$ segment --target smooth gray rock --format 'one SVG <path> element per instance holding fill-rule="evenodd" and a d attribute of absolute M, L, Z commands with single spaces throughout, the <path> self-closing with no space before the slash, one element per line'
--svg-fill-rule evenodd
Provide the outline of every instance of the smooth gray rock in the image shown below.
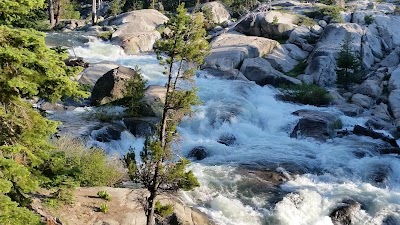
<path fill-rule="evenodd" d="M 396 89 L 400 89 L 400 66 L 398 66 L 391 74 L 388 84 L 388 87 L 389 91 L 395 90 Z"/>
<path fill-rule="evenodd" d="M 265 85 L 269 84 L 275 86 L 283 84 L 299 84 L 303 83 L 300 80 L 287 76 L 276 70 L 275 70 L 267 60 L 262 58 L 252 58 L 250 59 L 245 59 L 241 67 L 240 71 L 250 80 L 255 82 L 260 85 Z"/>
<path fill-rule="evenodd" d="M 265 56 L 265 60 L 266 58 L 274 68 L 280 71 L 287 72 L 291 71 L 294 67 L 299 62 L 293 59 L 289 56 L 289 52 L 285 48 L 281 46 L 277 46 L 273 51 L 273 52 Z"/>
<path fill-rule="evenodd" d="M 371 97 L 361 94 L 354 94 L 351 99 L 352 103 L 356 104 L 364 108 L 368 108 L 372 106 L 374 103 L 373 99 Z"/>
<path fill-rule="evenodd" d="M 212 21 L 215 23 L 219 24 L 230 20 L 231 18 L 231 16 L 229 10 L 225 5 L 218 1 L 213 1 L 215 2 L 208 2 L 200 5 L 200 7 L 203 11 L 205 8 L 209 8 L 211 11 L 213 15 Z"/>
<path fill-rule="evenodd" d="M 398 89 L 391 91 L 391 92 L 388 99 L 389 103 L 390 110 L 392 114 L 395 118 L 395 124 L 398 130 L 400 129 L 400 89 Z"/>
<path fill-rule="evenodd" d="M 289 52 L 289 56 L 295 60 L 299 61 L 303 60 L 307 58 L 309 54 L 307 51 L 304 51 L 296 45 L 294 44 L 283 44 L 282 46 Z"/>
<path fill-rule="evenodd" d="M 390 67 L 397 66 L 399 64 L 400 60 L 400 58 L 398 54 L 394 51 L 392 51 L 389 55 L 384 58 L 380 63 L 380 66 L 385 67 Z"/>
<path fill-rule="evenodd" d="M 375 80 L 365 80 L 356 90 L 357 93 L 369 96 L 375 99 L 379 97 L 382 93 L 382 88 L 379 82 Z"/>
<path fill-rule="evenodd" d="M 362 114 L 364 110 L 361 106 L 354 104 L 352 104 L 344 102 L 343 103 L 336 105 L 336 109 L 337 108 L 341 111 L 346 115 L 349 116 L 354 117 L 358 116 Z"/>

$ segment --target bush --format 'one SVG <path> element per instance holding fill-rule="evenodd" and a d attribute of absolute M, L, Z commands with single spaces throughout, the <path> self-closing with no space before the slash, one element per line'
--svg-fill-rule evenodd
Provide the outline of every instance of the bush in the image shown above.
<path fill-rule="evenodd" d="M 102 203 L 99 208 L 101 212 L 106 213 L 109 211 L 109 208 L 107 204 L 106 203 Z"/>
<path fill-rule="evenodd" d="M 108 31 L 106 32 L 102 32 L 97 35 L 97 37 L 105 41 L 107 41 L 111 40 L 111 38 L 113 33 L 112 31 Z"/>
<path fill-rule="evenodd" d="M 319 13 L 323 16 L 327 16 L 339 22 L 344 22 L 342 17 L 340 16 L 340 12 L 344 9 L 338 6 L 326 6 L 324 7 L 319 8 Z"/>
<path fill-rule="evenodd" d="M 367 25 L 372 24 L 374 22 L 375 18 L 374 19 L 373 15 L 365 15 L 364 20 Z"/>
<path fill-rule="evenodd" d="M 137 65 L 134 69 L 138 76 L 133 77 L 127 82 L 126 87 L 126 93 L 124 97 L 118 104 L 122 104 L 128 107 L 127 111 L 126 111 L 128 115 L 133 116 L 140 116 L 143 108 L 144 106 L 142 100 L 145 96 L 144 94 L 146 89 L 147 81 L 144 80 L 141 74 L 141 70 Z"/>
<path fill-rule="evenodd" d="M 304 26 L 311 27 L 317 24 L 314 20 L 306 16 L 301 15 L 297 15 L 299 16 L 299 21 L 297 25 L 301 25 L 299 26 L 303 25 Z"/>
<path fill-rule="evenodd" d="M 121 161 L 114 160 L 108 157 L 104 151 L 98 148 L 86 148 L 79 140 L 66 137 L 63 137 L 54 141 L 56 149 L 51 154 L 50 158 L 43 169 L 49 178 L 44 185 L 50 186 L 58 186 L 68 184 L 79 186 L 102 186 L 104 185 L 111 186 L 117 183 L 122 179 L 123 173 L 123 165 Z"/>
<path fill-rule="evenodd" d="M 111 201 L 111 197 L 109 193 L 108 192 L 103 190 L 104 191 L 99 191 L 97 194 L 98 197 L 108 201 Z"/>
<path fill-rule="evenodd" d="M 174 209 L 172 204 L 162 205 L 158 200 L 155 205 L 155 213 L 159 215 L 163 218 L 167 218 L 173 214 L 173 211 Z"/>
<path fill-rule="evenodd" d="M 307 60 L 302 60 L 304 61 L 299 62 L 292 70 L 286 73 L 286 75 L 293 77 L 296 77 L 304 73 L 305 70 L 307 66 Z"/>
<path fill-rule="evenodd" d="M 276 15 L 275 17 L 274 15 L 272 23 L 273 25 L 277 25 L 279 21 L 279 20 Z"/>
<path fill-rule="evenodd" d="M 328 105 L 331 101 L 331 97 L 326 89 L 323 88 L 313 84 L 303 84 L 299 85 L 295 85 L 283 86 L 281 89 L 283 93 L 284 94 L 280 96 L 283 100 L 295 102 L 303 104 L 315 105 L 316 106 Z"/>

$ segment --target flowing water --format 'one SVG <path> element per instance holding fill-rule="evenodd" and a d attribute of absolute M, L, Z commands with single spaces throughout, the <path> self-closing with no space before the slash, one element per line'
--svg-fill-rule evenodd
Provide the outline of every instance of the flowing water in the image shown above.
<path fill-rule="evenodd" d="M 179 146 L 184 156 L 195 146 L 204 146 L 210 155 L 202 161 L 194 161 L 190 166 L 200 181 L 201 187 L 191 192 L 182 193 L 186 201 L 206 213 L 219 224 L 228 225 L 259 225 L 263 224 L 290 225 L 326 225 L 333 224 L 329 215 L 343 200 L 352 199 L 362 203 L 362 209 L 357 212 L 351 224 L 400 224 L 400 159 L 393 155 L 378 155 L 373 151 L 382 142 L 365 137 L 351 136 L 332 139 L 322 143 L 309 139 L 293 139 L 288 136 L 299 118 L 290 114 L 299 109 L 313 109 L 341 115 L 344 126 L 350 128 L 356 124 L 364 124 L 365 118 L 349 118 L 333 108 L 321 108 L 287 103 L 276 100 L 274 96 L 277 92 L 274 88 L 259 86 L 249 82 L 222 80 L 200 71 L 196 80 L 199 90 L 199 97 L 205 103 L 197 107 L 194 117 L 186 119 L 179 127 L 181 137 Z M 93 63 L 107 61 L 131 67 L 140 66 L 145 77 L 152 84 L 165 84 L 165 78 L 162 73 L 163 68 L 158 63 L 154 55 L 146 55 L 126 56 L 119 47 L 96 41 L 85 46 L 75 48 L 75 54 Z M 239 170 L 243 165 L 277 170 L 287 176 L 288 180 L 280 186 L 279 193 L 266 190 L 253 179 Z M 143 141 L 124 131 L 121 139 L 102 146 L 112 151 L 118 151 L 122 154 L 132 147 L 140 151 Z M 225 135 L 234 135 L 236 139 L 235 145 L 229 146 L 218 143 L 218 139 Z M 373 182 L 377 173 L 386 177 L 382 183 Z M 383 222 L 388 217 L 392 218 L 388 223 Z"/>

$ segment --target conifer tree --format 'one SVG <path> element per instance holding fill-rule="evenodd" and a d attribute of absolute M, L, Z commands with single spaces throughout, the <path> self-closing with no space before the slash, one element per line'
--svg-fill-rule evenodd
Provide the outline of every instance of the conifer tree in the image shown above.
<path fill-rule="evenodd" d="M 165 72 L 168 77 L 166 97 L 161 121 L 155 135 L 147 138 L 145 145 L 140 155 L 140 161 L 135 164 L 134 155 L 131 153 L 127 155 L 126 160 L 130 170 L 131 177 L 135 182 L 142 183 L 144 187 L 148 190 L 150 195 L 147 199 L 147 225 L 154 225 L 154 216 L 155 198 L 162 191 L 190 190 L 199 185 L 197 179 L 191 171 L 186 171 L 185 169 L 189 161 L 184 158 L 179 156 L 173 148 L 173 141 L 178 136 L 176 128 L 178 124 L 184 116 L 192 113 L 191 107 L 199 102 L 196 94 L 196 90 L 193 86 L 190 88 L 183 88 L 187 82 L 191 82 L 194 75 L 195 69 L 188 69 L 186 64 L 195 64 L 200 65 L 206 55 L 209 51 L 209 44 L 206 40 L 206 32 L 203 27 L 204 21 L 202 14 L 198 13 L 191 15 L 187 15 L 183 3 L 177 8 L 177 14 L 171 17 L 165 27 L 170 31 L 162 35 L 162 39 L 156 42 L 155 47 L 157 53 L 160 61 L 166 68 Z M 177 69 L 174 68 L 176 64 Z"/>
<path fill-rule="evenodd" d="M 336 68 L 337 79 L 336 83 L 342 86 L 347 90 L 351 84 L 356 83 L 361 83 L 363 78 L 362 67 L 361 63 L 357 54 L 352 50 L 351 45 L 352 39 L 351 34 L 347 33 L 344 39 L 338 58 L 336 59 L 337 69 Z"/>

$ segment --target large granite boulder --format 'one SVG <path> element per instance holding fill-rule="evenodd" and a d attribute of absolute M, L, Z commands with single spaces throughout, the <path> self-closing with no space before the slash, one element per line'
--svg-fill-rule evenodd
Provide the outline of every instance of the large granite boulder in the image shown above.
<path fill-rule="evenodd" d="M 400 16 L 386 15 L 376 15 L 374 21 L 376 25 L 376 29 L 372 30 L 375 34 L 377 36 L 381 37 L 384 43 L 387 47 L 387 50 L 393 49 L 398 46 L 400 45 L 400 26 L 397 25 L 400 23 Z"/>
<path fill-rule="evenodd" d="M 272 52 L 275 47 L 279 45 L 278 42 L 270 39 L 259 37 L 254 37 L 246 36 L 236 32 L 229 32 L 221 35 L 212 41 L 211 45 L 212 49 L 210 55 L 206 57 L 205 62 L 205 67 L 209 67 L 217 69 L 222 71 L 226 71 L 234 69 L 238 69 L 244 59 L 249 58 L 261 57 L 268 54 Z"/>
<path fill-rule="evenodd" d="M 258 36 L 270 38 L 287 37 L 290 35 L 291 31 L 292 31 L 298 26 L 296 25 L 299 21 L 299 17 L 297 15 L 283 12 L 275 11 L 270 11 L 258 14 L 254 17 L 249 17 L 242 21 L 236 26 L 236 30 L 247 35 L 254 36 Z"/>
<path fill-rule="evenodd" d="M 85 68 L 79 76 L 78 82 L 81 84 L 89 86 L 91 90 L 92 90 L 94 86 L 98 79 L 100 79 L 103 75 L 109 71 L 118 67 L 120 66 L 113 64 L 92 64 L 87 68 Z"/>
<path fill-rule="evenodd" d="M 320 141 L 324 141 L 331 138 L 335 135 L 335 129 L 339 129 L 342 128 L 342 123 L 338 115 L 334 115 L 326 112 L 322 112 L 314 110 L 299 110 L 292 113 L 293 114 L 301 117 L 290 135 L 291 138 L 296 138 L 300 136 L 311 137 L 315 139 Z"/>
<path fill-rule="evenodd" d="M 155 41 L 160 38 L 160 34 L 156 30 L 157 27 L 163 24 L 168 21 L 168 18 L 161 13 L 156 10 L 152 9 L 144 9 L 125 13 L 119 15 L 103 22 L 104 25 L 118 26 L 118 28 L 112 35 L 111 43 L 113 44 L 120 45 L 124 49 L 127 54 L 135 54 L 137 53 L 151 51 L 153 47 Z"/>
<path fill-rule="evenodd" d="M 230 20 L 231 18 L 229 9 L 222 3 L 218 1 L 214 1 L 212 2 L 205 3 L 201 5 L 200 6 L 200 7 L 202 11 L 208 8 L 212 12 L 213 18 L 212 17 L 213 22 L 219 24 Z"/>
<path fill-rule="evenodd" d="M 379 81 L 373 80 L 365 80 L 356 90 L 357 93 L 361 94 L 366 95 L 373 98 L 374 99 L 379 98 L 382 93 L 382 88 Z"/>
<path fill-rule="evenodd" d="M 325 28 L 324 32 L 315 47 L 314 50 L 309 57 L 309 64 L 306 70 L 306 74 L 313 75 L 314 82 L 322 86 L 333 86 L 336 81 L 336 59 L 340 50 L 346 35 L 350 34 L 352 39 L 351 46 L 350 46 L 356 54 L 361 54 L 361 47 L 362 49 L 361 40 L 364 31 L 358 24 L 340 23 L 335 24 L 330 24 Z"/>
<path fill-rule="evenodd" d="M 395 124 L 398 130 L 400 130 L 400 89 L 398 89 L 391 91 L 391 92 L 388 99 L 389 100 L 389 104 L 390 110 L 395 119 Z"/>
<path fill-rule="evenodd" d="M 266 58 L 274 68 L 285 73 L 291 71 L 298 63 L 299 62 L 295 60 L 289 56 L 289 51 L 284 48 L 283 46 L 279 45 L 274 49 L 272 53 L 265 56 L 265 60 Z"/>
<path fill-rule="evenodd" d="M 396 90 L 396 89 L 400 89 L 400 66 L 398 66 L 392 73 L 389 80 L 388 87 L 389 91 Z"/>
<path fill-rule="evenodd" d="M 274 69 L 269 62 L 265 59 L 257 57 L 259 58 L 252 58 L 244 60 L 240 70 L 250 81 L 254 81 L 260 85 L 265 85 L 269 84 L 274 86 L 278 86 L 282 84 L 299 84 L 303 83 L 300 80 L 287 76 L 280 72 Z"/>
<path fill-rule="evenodd" d="M 100 78 L 97 81 L 93 89 L 91 99 L 93 105 L 101 105 L 109 103 L 123 98 L 126 93 L 126 83 L 129 79 L 134 78 L 140 76 L 135 70 L 125 67 L 121 66 L 116 68 L 109 71 Z"/>
<path fill-rule="evenodd" d="M 373 99 L 370 97 L 362 94 L 356 93 L 358 94 L 354 94 L 351 99 L 351 102 L 364 108 L 370 108 L 374 103 Z"/>

